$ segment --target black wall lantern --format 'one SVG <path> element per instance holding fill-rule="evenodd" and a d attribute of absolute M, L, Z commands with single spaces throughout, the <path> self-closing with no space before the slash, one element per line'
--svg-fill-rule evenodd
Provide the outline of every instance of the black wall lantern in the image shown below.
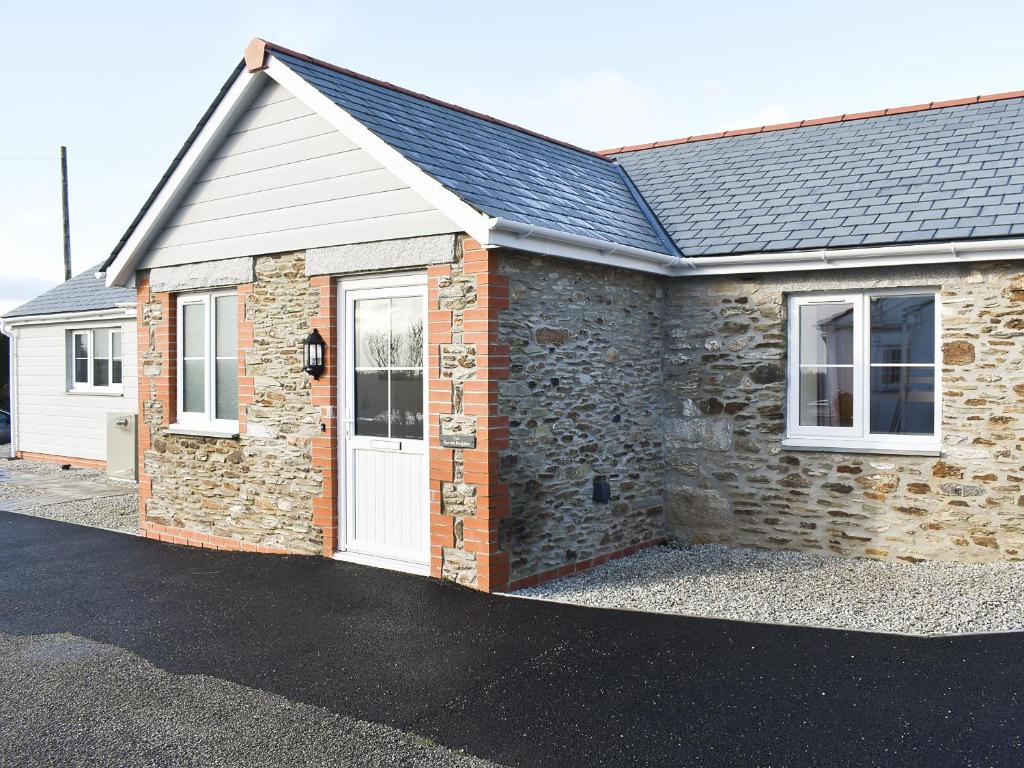
<path fill-rule="evenodd" d="M 304 339 L 303 346 L 303 370 L 317 380 L 324 371 L 325 351 L 325 344 L 324 340 L 316 329 L 315 329 Z"/>

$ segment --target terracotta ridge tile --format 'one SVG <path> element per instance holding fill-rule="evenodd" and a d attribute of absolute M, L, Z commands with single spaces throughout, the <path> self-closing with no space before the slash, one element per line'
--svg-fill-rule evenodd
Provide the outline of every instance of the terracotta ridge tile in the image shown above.
<path fill-rule="evenodd" d="M 597 154 L 605 157 L 618 154 L 734 136 L 773 132 L 811 126 L 844 122 L 894 115 L 1018 98 L 1024 98 L 1024 89 L 986 95 L 939 101 L 811 119 L 703 134 L 600 150 Z"/>

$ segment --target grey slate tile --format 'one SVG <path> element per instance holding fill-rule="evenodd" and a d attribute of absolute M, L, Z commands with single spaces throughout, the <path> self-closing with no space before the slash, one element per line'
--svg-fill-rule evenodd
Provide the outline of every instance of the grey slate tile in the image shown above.
<path fill-rule="evenodd" d="M 107 288 L 103 279 L 94 277 L 101 267 L 101 263 L 58 285 L 18 307 L 7 312 L 3 317 L 11 318 L 114 308 L 121 304 L 134 304 L 136 300 L 135 288 Z"/>
<path fill-rule="evenodd" d="M 475 208 L 491 215 L 664 253 L 669 250 L 636 201 L 615 163 L 457 110 L 278 52 L 274 53 L 303 78 L 430 175 L 453 190 Z M 660 175 L 647 175 L 648 184 Z"/>
<path fill-rule="evenodd" d="M 792 234 L 821 226 L 825 232 L 853 226 L 853 234 L 834 235 L 835 242 L 849 244 L 858 237 L 864 244 L 902 241 L 912 237 L 925 240 L 980 236 L 976 233 L 1002 231 L 984 228 L 1024 226 L 1013 218 L 1024 198 L 1024 99 L 1007 100 L 671 146 L 624 154 L 617 156 L 662 219 L 674 206 L 656 193 L 680 183 L 714 190 L 714 197 L 729 199 L 752 191 L 745 187 L 743 168 L 756 168 L 761 174 L 756 200 L 762 204 L 761 213 L 747 220 L 755 237 L 729 235 L 721 230 L 702 246 L 708 254 L 732 252 L 732 245 L 756 241 L 759 227 L 782 223 L 790 237 L 762 237 L 767 249 L 787 249 L 804 238 Z M 666 226 L 679 241 L 686 237 L 681 218 Z M 836 225 L 819 215 L 821 203 L 841 217 Z M 727 215 L 713 207 L 704 212 L 712 226 Z M 751 213 L 760 209 L 745 202 L 743 208 Z M 880 222 L 884 231 L 874 231 Z"/>

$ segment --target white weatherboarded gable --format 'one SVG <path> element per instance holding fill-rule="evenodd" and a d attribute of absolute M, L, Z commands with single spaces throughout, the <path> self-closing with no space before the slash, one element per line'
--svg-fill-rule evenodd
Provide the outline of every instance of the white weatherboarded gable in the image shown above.
<path fill-rule="evenodd" d="M 149 247 L 137 267 L 150 268 L 316 247 L 456 232 L 461 229 L 423 197 L 274 80 L 266 79 L 252 102 L 229 129 Z"/>

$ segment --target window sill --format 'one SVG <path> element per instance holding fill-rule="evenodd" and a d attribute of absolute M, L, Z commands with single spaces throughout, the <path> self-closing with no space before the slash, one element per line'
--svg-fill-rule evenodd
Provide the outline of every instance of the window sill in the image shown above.
<path fill-rule="evenodd" d="M 238 429 L 224 428 L 175 423 L 168 426 L 166 431 L 170 434 L 189 436 L 231 439 L 235 439 L 239 438 L 239 433 Z"/>
<path fill-rule="evenodd" d="M 841 443 L 833 441 L 807 438 L 787 438 L 782 441 L 782 447 L 787 450 L 812 451 L 827 453 L 871 454 L 913 456 L 941 456 L 941 445 L 934 441 L 925 441 L 910 443 L 904 445 L 888 444 L 878 441 L 866 441 L 860 442 L 847 441 Z"/>
<path fill-rule="evenodd" d="M 93 389 L 68 389 L 65 394 L 77 396 L 121 397 L 124 397 L 123 390 Z"/>

